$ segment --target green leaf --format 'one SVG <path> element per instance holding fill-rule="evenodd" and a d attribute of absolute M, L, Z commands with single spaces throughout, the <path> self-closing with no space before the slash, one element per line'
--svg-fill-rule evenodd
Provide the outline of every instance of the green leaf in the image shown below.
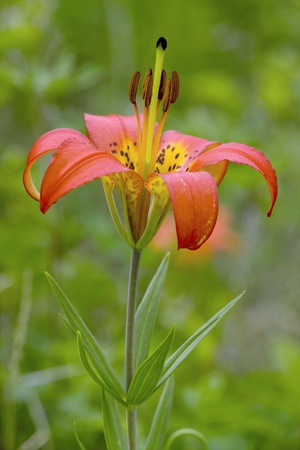
<path fill-rule="evenodd" d="M 208 444 L 206 439 L 203 434 L 193 429 L 185 428 L 179 430 L 175 432 L 171 435 L 166 443 L 165 450 L 169 450 L 170 449 L 173 442 L 180 437 L 185 436 L 189 436 L 193 437 L 202 444 L 201 445 L 201 446 L 203 450 L 209 450 Z"/>
<path fill-rule="evenodd" d="M 243 296 L 244 292 L 238 296 L 216 314 L 205 324 L 201 327 L 183 344 L 170 356 L 166 362 L 163 372 L 163 375 L 159 381 L 157 386 L 160 386 L 176 369 L 191 352 L 217 324 L 235 305 L 240 299 Z"/>
<path fill-rule="evenodd" d="M 163 259 L 156 273 L 151 281 L 145 294 L 136 312 L 136 328 L 135 351 L 135 359 L 136 367 L 139 367 L 142 362 L 148 357 L 151 338 L 157 314 L 158 307 L 162 289 L 165 279 L 169 263 L 170 255 L 168 252 Z"/>
<path fill-rule="evenodd" d="M 74 421 L 73 425 L 75 437 L 80 449 L 81 450 L 86 450 L 78 436 L 76 428 L 76 425 Z"/>
<path fill-rule="evenodd" d="M 145 444 L 144 450 L 162 450 L 165 439 L 171 408 L 174 384 L 172 378 L 169 378 L 166 383 L 163 390 L 160 400 L 153 419 L 150 430 L 147 440 Z"/>
<path fill-rule="evenodd" d="M 105 385 L 104 381 L 103 381 L 98 373 L 95 373 L 95 371 L 91 365 L 87 356 L 80 331 L 77 331 L 77 340 L 80 357 L 82 363 L 88 373 L 94 381 L 102 387 Z M 121 399 L 119 399 L 119 397 L 116 398 L 115 392 L 110 390 L 107 386 L 105 389 L 115 398 L 121 403 L 125 406 L 127 406 L 126 402 Z"/>
<path fill-rule="evenodd" d="M 108 450 L 125 450 L 128 448 L 125 434 L 122 425 L 120 414 L 117 403 L 113 398 L 106 394 L 105 390 L 103 388 L 102 394 L 102 398 L 103 418 L 105 439 Z"/>
<path fill-rule="evenodd" d="M 150 356 L 140 365 L 135 374 L 129 387 L 126 399 L 127 403 L 132 406 L 140 404 L 150 397 L 157 387 L 157 383 L 161 377 L 164 366 L 165 360 L 173 340 L 175 330 L 175 326 L 173 326 L 164 340 Z"/>
<path fill-rule="evenodd" d="M 46 272 L 46 276 L 67 318 L 66 321 L 69 326 L 76 336 L 78 329 L 82 336 L 83 343 L 95 368 L 99 375 L 99 380 L 101 380 L 104 388 L 108 390 L 116 399 L 122 403 L 124 403 L 125 393 L 114 371 L 102 350 L 92 334 L 83 321 L 62 290 L 50 275 Z"/>
<path fill-rule="evenodd" d="M 83 365 L 88 373 L 94 381 L 102 387 L 104 383 L 100 376 L 97 374 L 95 372 L 91 366 L 87 357 L 85 348 L 82 340 L 82 336 L 79 330 L 77 332 L 77 340 L 80 358 Z"/>

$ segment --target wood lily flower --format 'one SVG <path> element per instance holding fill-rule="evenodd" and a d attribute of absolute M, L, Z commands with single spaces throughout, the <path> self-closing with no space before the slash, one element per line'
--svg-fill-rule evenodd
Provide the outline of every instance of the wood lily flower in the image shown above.
<path fill-rule="evenodd" d="M 144 79 L 142 90 L 144 105 L 143 114 L 139 114 L 136 98 L 140 75 L 138 71 L 133 75 L 129 88 L 129 99 L 134 106 L 135 116 L 122 116 L 114 115 L 104 116 L 84 115 L 87 136 L 73 129 L 56 129 L 41 136 L 34 144 L 29 153 L 24 174 L 24 185 L 30 196 L 40 202 L 40 209 L 44 213 L 59 199 L 73 189 L 101 177 L 112 217 L 118 230 L 125 241 L 134 248 L 142 249 L 150 242 L 157 232 L 171 207 L 174 215 L 178 241 L 178 248 L 198 249 L 210 236 L 215 226 L 218 213 L 218 196 L 217 187 L 224 177 L 229 162 L 248 165 L 262 174 L 267 184 L 271 197 L 271 203 L 268 213 L 270 217 L 277 195 L 277 181 L 275 172 L 267 158 L 259 151 L 246 145 L 233 142 L 224 144 L 182 134 L 177 131 L 162 131 L 170 105 L 176 101 L 179 91 L 179 80 L 176 71 L 167 81 L 166 73 L 162 68 L 165 50 L 167 45 L 165 38 L 160 38 L 157 43 L 155 70 L 148 70 Z M 42 181 L 40 192 L 36 188 L 31 177 L 31 168 L 38 159 L 50 151 L 54 152 Z M 121 196 L 122 212 L 118 208 L 114 198 L 116 192 Z M 159 106 L 163 107 L 161 117 L 157 120 Z"/>

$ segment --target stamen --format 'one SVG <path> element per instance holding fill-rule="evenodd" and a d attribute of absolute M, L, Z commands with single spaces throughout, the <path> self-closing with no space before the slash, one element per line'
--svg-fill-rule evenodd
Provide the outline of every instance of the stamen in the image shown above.
<path fill-rule="evenodd" d="M 149 106 L 151 102 L 152 94 L 153 80 L 152 69 L 148 69 L 146 73 L 145 77 L 143 81 L 142 94 L 144 101 L 145 107 L 149 107 Z"/>
<path fill-rule="evenodd" d="M 171 88 L 171 103 L 175 103 L 176 99 L 177 100 L 179 93 L 180 84 L 179 80 L 179 76 L 177 72 L 175 71 L 173 71 L 171 77 L 171 83 L 172 81 Z"/>
<path fill-rule="evenodd" d="M 140 72 L 136 71 L 133 75 L 129 84 L 128 93 L 129 99 L 130 101 L 134 106 L 135 113 L 137 121 L 138 133 L 138 142 L 140 146 L 141 140 L 141 134 L 142 136 L 141 129 L 140 118 L 138 108 L 136 101 L 136 97 L 140 79 Z"/>
<path fill-rule="evenodd" d="M 165 94 L 166 85 L 167 79 L 167 75 L 165 70 L 162 70 L 160 82 L 158 94 L 158 99 L 160 102 L 163 98 Z"/>
<path fill-rule="evenodd" d="M 168 82 L 167 83 L 164 98 L 163 105 L 163 109 L 162 107 L 163 112 L 167 112 L 171 103 L 172 93 L 172 82 L 170 79 L 166 81 Z"/>
<path fill-rule="evenodd" d="M 136 71 L 133 75 L 130 82 L 128 90 L 129 101 L 133 104 L 136 104 L 136 97 L 139 84 L 140 76 L 140 72 Z"/>

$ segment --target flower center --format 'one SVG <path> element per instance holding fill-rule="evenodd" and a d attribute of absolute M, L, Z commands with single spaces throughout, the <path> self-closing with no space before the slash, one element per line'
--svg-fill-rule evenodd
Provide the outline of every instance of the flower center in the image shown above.
<path fill-rule="evenodd" d="M 172 72 L 171 78 L 167 80 L 167 75 L 163 67 L 164 54 L 167 47 L 167 40 L 162 37 L 158 39 L 156 46 L 156 59 L 154 72 L 148 68 L 143 81 L 142 90 L 142 95 L 144 103 L 143 116 L 142 124 L 136 101 L 136 97 L 139 84 L 140 76 L 139 72 L 134 73 L 131 80 L 128 93 L 130 102 L 134 105 L 135 112 L 137 120 L 138 134 L 138 164 L 135 165 L 137 171 L 145 180 L 149 174 L 155 171 L 158 160 L 162 160 L 163 156 L 162 151 L 158 156 L 158 151 L 161 137 L 168 110 L 171 104 L 177 100 L 179 92 L 179 78 L 177 72 Z M 162 111 L 159 122 L 156 121 L 160 104 L 162 104 Z"/>

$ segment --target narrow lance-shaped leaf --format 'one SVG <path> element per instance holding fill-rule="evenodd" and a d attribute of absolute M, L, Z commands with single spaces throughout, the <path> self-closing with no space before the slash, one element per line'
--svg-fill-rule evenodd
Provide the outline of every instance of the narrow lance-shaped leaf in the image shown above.
<path fill-rule="evenodd" d="M 217 324 L 233 307 L 240 299 L 244 293 L 242 293 L 222 309 L 216 314 L 205 324 L 201 327 L 170 356 L 166 362 L 163 372 L 163 375 L 159 381 L 157 387 L 159 387 L 176 369 L 191 352 L 204 338 Z"/>
<path fill-rule="evenodd" d="M 151 426 L 145 445 L 144 450 L 159 450 L 163 449 L 171 409 L 173 392 L 174 384 L 172 378 L 169 378 L 165 385 L 157 408 Z"/>
<path fill-rule="evenodd" d="M 82 338 L 81 332 L 78 329 L 77 334 L 77 340 L 79 353 L 81 361 L 84 367 L 92 379 L 103 388 L 103 384 L 105 384 L 99 375 L 99 374 L 95 373 L 95 372 L 92 367 L 88 360 Z"/>
<path fill-rule="evenodd" d="M 207 439 L 204 436 L 204 435 L 196 430 L 188 428 L 185 428 L 178 430 L 173 433 L 172 434 L 167 441 L 164 450 L 170 450 L 172 445 L 175 440 L 181 437 L 186 436 L 195 438 L 197 441 L 201 443 L 201 449 L 204 450 L 209 450 Z"/>
<path fill-rule="evenodd" d="M 105 439 L 108 450 L 125 450 L 128 448 L 124 431 L 122 425 L 120 414 L 116 401 L 108 395 L 103 388 L 102 398 L 103 418 Z"/>
<path fill-rule="evenodd" d="M 155 390 L 162 373 L 166 357 L 168 353 L 174 337 L 175 327 L 174 325 L 164 340 L 157 348 L 139 367 L 136 372 L 129 387 L 126 399 L 128 405 L 134 406 L 140 404 L 150 397 Z"/>
<path fill-rule="evenodd" d="M 115 397 L 121 402 L 124 402 L 125 393 L 114 371 L 101 348 L 88 328 L 62 290 L 50 275 L 46 272 L 46 276 L 67 318 L 70 327 L 76 336 L 78 329 L 81 333 L 83 342 L 93 364 L 103 382 L 104 387 L 115 393 Z"/>
<path fill-rule="evenodd" d="M 163 259 L 156 273 L 151 281 L 145 294 L 137 310 L 136 317 L 135 362 L 137 368 L 148 356 L 151 338 L 157 314 L 160 298 L 168 267 L 170 256 L 169 252 Z"/>
<path fill-rule="evenodd" d="M 126 402 L 119 398 L 119 397 L 115 392 L 108 388 L 104 382 L 101 378 L 100 374 L 96 373 L 90 363 L 85 349 L 80 331 L 77 331 L 77 340 L 80 357 L 82 363 L 84 367 L 92 379 L 103 388 L 105 386 L 106 391 L 111 395 L 117 400 L 125 406 L 127 406 Z"/>
<path fill-rule="evenodd" d="M 77 435 L 76 425 L 74 421 L 73 425 L 75 437 L 80 449 L 81 450 L 86 450 L 81 441 L 79 438 L 78 433 Z"/>

